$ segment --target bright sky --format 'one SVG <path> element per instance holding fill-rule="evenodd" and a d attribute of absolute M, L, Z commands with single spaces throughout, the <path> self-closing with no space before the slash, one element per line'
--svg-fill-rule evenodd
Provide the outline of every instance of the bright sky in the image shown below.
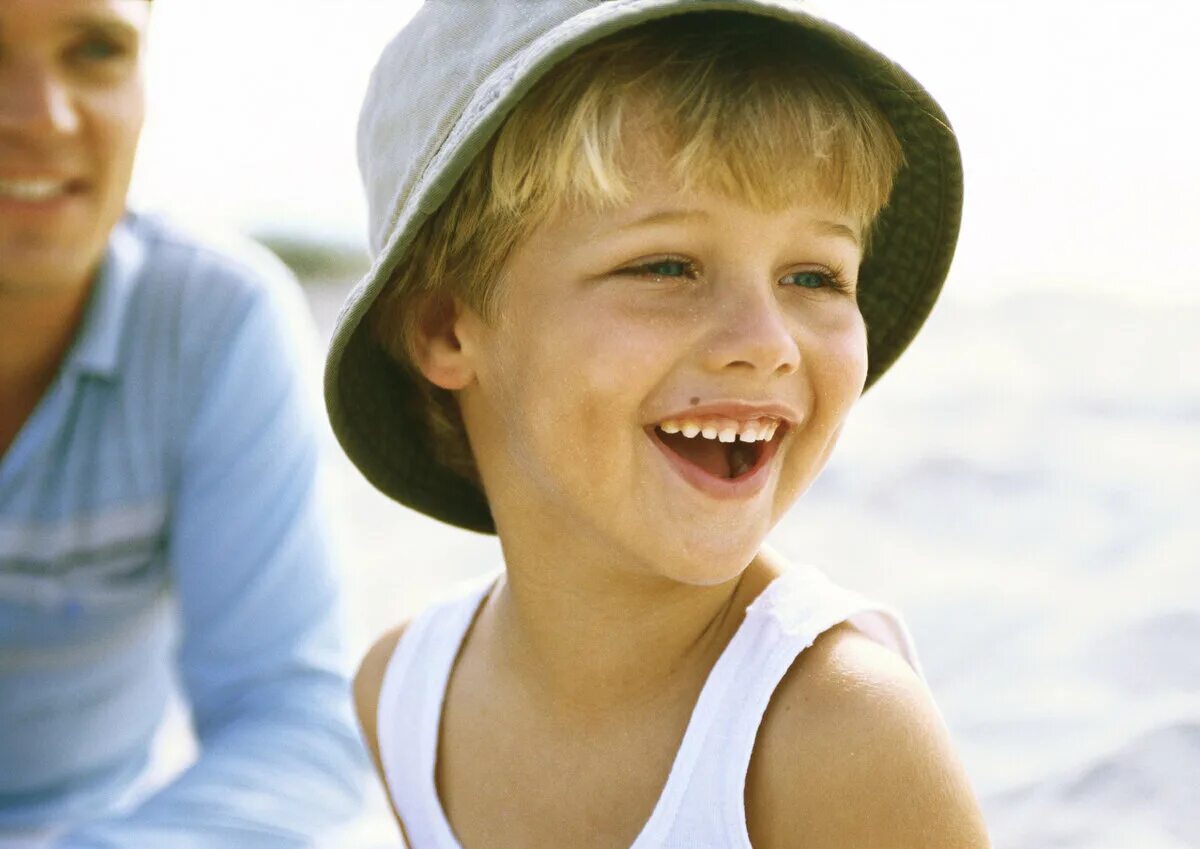
<path fill-rule="evenodd" d="M 940 100 L 958 130 L 966 164 L 967 194 L 963 232 L 952 278 L 955 291 L 991 295 L 1013 286 L 1052 284 L 1140 291 L 1149 296 L 1200 297 L 1200 161 L 1200 121 L 1195 104 L 1199 77 L 1200 4 L 1187 0 L 1149 0 L 1136 4 L 1111 0 L 1011 0 L 1002 4 L 955 0 L 824 0 L 819 7 L 907 67 Z M 151 110 L 133 195 L 142 205 L 249 231 L 298 231 L 361 243 L 366 221 L 353 149 L 357 113 L 368 75 L 382 46 L 420 4 L 410 0 L 156 0 L 149 67 Z"/>

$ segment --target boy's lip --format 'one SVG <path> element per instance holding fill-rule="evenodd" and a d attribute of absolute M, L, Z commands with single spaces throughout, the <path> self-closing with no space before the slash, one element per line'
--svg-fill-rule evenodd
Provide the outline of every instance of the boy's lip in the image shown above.
<path fill-rule="evenodd" d="M 720 500 L 746 499 L 756 495 L 766 486 L 771 474 L 773 460 L 786 433 L 804 418 L 792 404 L 777 400 L 720 399 L 690 405 L 684 410 L 666 414 L 645 426 L 645 432 L 668 463 L 687 483 L 710 497 Z M 681 421 L 722 419 L 739 422 L 750 422 L 763 419 L 775 419 L 781 431 L 771 439 L 758 443 L 758 456 L 753 468 L 749 473 L 733 478 L 723 478 L 710 473 L 685 459 L 666 444 L 658 431 L 658 425 L 664 422 Z"/>
<path fill-rule="evenodd" d="M 756 495 L 765 487 L 771 471 L 772 462 L 779 448 L 781 437 L 765 442 L 753 470 L 749 473 L 733 479 L 721 478 L 711 474 L 686 460 L 666 445 L 653 427 L 647 427 L 647 435 L 668 463 L 688 484 L 713 498 L 720 500 L 730 500 L 745 499 Z"/>
<path fill-rule="evenodd" d="M 693 405 L 682 410 L 657 417 L 649 424 L 656 425 L 662 422 L 701 418 L 723 418 L 741 422 L 764 418 L 778 418 L 791 427 L 801 420 L 800 414 L 790 405 L 779 401 L 763 402 L 754 402 L 742 400 L 735 401 L 717 401 Z"/>

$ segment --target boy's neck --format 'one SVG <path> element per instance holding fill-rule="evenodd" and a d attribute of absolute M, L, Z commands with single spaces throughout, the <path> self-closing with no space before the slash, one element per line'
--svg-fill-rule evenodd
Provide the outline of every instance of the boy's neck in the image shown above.
<path fill-rule="evenodd" d="M 745 608 L 775 573 L 757 560 L 736 579 L 716 586 L 698 587 L 624 571 L 610 564 L 581 562 L 576 551 L 570 559 L 509 560 L 508 573 L 483 622 L 497 652 L 496 661 L 557 711 L 584 719 L 613 710 L 647 704 L 681 689 L 692 696 L 698 681 L 702 682 L 742 621 Z"/>

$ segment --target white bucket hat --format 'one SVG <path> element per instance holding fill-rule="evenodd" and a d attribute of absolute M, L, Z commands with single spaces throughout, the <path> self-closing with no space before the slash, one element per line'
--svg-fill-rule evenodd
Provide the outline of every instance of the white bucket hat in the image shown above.
<path fill-rule="evenodd" d="M 359 161 L 368 199 L 372 267 L 348 297 L 337 320 L 325 372 L 325 397 L 333 429 L 349 457 L 377 488 L 406 505 L 454 525 L 483 532 L 495 532 L 487 500 L 477 486 L 437 464 L 429 447 L 421 394 L 410 377 L 372 337 L 364 317 L 398 265 L 406 261 L 412 240 L 524 95 L 557 63 L 600 38 L 650 21 L 683 14 L 738 11 L 804 29 L 806 44 L 815 44 L 871 97 L 889 120 L 903 148 L 905 161 L 888 204 L 878 219 L 859 275 L 858 302 L 868 327 L 869 387 L 898 357 L 923 324 L 941 288 L 953 255 L 961 215 L 962 173 L 958 145 L 945 114 L 922 86 L 888 58 L 795 0 L 428 0 L 384 51 L 372 76 L 359 124 Z"/>

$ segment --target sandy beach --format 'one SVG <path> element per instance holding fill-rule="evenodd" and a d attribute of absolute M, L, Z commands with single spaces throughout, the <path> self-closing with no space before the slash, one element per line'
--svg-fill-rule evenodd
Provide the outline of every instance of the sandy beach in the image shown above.
<path fill-rule="evenodd" d="M 996 845 L 1005 849 L 1179 849 L 1200 845 L 1200 528 L 1190 513 L 1200 499 L 1200 375 L 1190 366 L 1200 361 L 1200 301 L 1180 304 L 1046 287 L 984 300 L 943 299 L 920 338 L 883 382 L 862 399 L 828 468 L 771 537 L 790 558 L 816 563 L 838 581 L 898 606 L 914 633 L 929 682 L 981 798 Z M 339 452 L 332 469 L 357 647 L 461 580 L 499 564 L 495 540 L 444 527 L 388 500 L 373 490 Z M 325 340 L 349 283 L 343 280 L 309 283 L 305 290 Z M 355 838 L 366 847 L 395 846 L 395 832 L 377 795 Z"/>

